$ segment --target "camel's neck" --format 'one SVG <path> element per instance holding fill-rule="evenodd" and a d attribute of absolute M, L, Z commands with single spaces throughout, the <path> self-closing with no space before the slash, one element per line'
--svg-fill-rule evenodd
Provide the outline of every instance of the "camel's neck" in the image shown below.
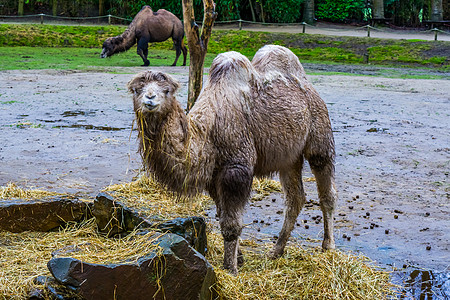
<path fill-rule="evenodd" d="M 121 41 L 115 45 L 114 52 L 115 53 L 123 52 L 131 48 L 136 42 L 136 38 L 135 31 L 131 24 L 130 25 L 121 35 L 114 37 L 114 39 L 119 40 Z"/>
<path fill-rule="evenodd" d="M 205 155 L 208 151 L 204 148 L 205 142 L 206 134 L 199 132 L 198 127 L 188 120 L 180 105 L 176 102 L 170 113 L 165 116 L 154 114 L 148 116 L 141 120 L 138 117 L 139 126 L 143 128 L 145 133 L 140 135 L 140 151 L 147 168 L 158 180 L 162 182 L 172 190 L 181 194 L 191 195 L 203 191 L 208 183 L 204 181 L 205 173 L 210 173 L 206 160 L 211 161 L 211 158 L 205 159 Z"/>

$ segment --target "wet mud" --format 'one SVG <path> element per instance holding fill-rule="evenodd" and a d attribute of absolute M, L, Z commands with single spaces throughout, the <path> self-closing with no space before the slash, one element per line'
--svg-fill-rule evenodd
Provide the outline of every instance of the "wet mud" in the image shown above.
<path fill-rule="evenodd" d="M 364 254 L 376 265 L 393 271 L 393 282 L 403 285 L 401 299 L 450 299 L 450 186 L 449 182 L 450 162 L 450 85 L 448 80 L 391 79 L 361 76 L 308 76 L 327 104 L 332 121 L 336 143 L 336 182 L 339 193 L 339 200 L 336 215 L 336 244 L 339 249 Z M 41 71 L 0 71 L 0 186 L 12 181 L 22 186 L 41 188 L 61 192 L 76 193 L 90 197 L 107 185 L 131 181 L 141 168 L 133 122 L 132 98 L 126 92 L 126 83 L 143 68 L 121 68 L 112 73 Z M 273 242 L 282 226 L 283 218 L 283 198 L 275 193 L 266 198 L 249 203 L 244 220 L 244 238 Z M 309 180 L 304 182 L 308 202 L 298 218 L 290 243 L 307 246 L 319 246 L 322 238 L 323 223 L 317 197 L 315 182 Z M 181 102 L 186 103 L 188 69 L 181 67 L 156 68 L 169 73 L 180 81 L 182 87 L 178 96 Z M 314 177 L 306 164 L 303 176 L 308 179 Z M 211 221 L 216 220 L 213 208 L 208 214 Z"/>

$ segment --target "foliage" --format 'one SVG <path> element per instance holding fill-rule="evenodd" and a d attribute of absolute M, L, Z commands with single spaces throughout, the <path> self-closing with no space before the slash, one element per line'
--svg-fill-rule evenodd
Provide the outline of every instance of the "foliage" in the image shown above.
<path fill-rule="evenodd" d="M 365 7 L 365 0 L 355 0 L 357 1 L 349 0 L 316 0 L 316 9 L 315 14 L 318 19 L 333 21 L 346 21 L 355 19 L 356 20 L 362 20 L 364 16 L 363 12 Z"/>
<path fill-rule="evenodd" d="M 428 11 L 427 1 L 423 0 L 387 0 L 386 7 L 385 16 L 389 18 L 393 18 L 395 24 L 399 25 L 408 26 L 418 26 L 421 22 L 420 18 L 424 11 Z"/>
<path fill-rule="evenodd" d="M 265 11 L 269 15 L 266 21 L 276 23 L 291 23 L 300 21 L 302 17 L 301 16 L 302 11 L 301 6 L 304 0 L 282 0 L 284 1 L 276 0 L 266 0 L 265 3 Z"/>

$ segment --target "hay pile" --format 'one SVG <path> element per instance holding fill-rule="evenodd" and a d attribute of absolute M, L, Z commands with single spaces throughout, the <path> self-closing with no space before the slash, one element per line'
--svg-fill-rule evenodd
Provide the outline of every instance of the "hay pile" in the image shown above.
<path fill-rule="evenodd" d="M 239 274 L 235 277 L 220 268 L 222 262 L 223 248 L 223 241 L 220 235 L 212 233 L 208 235 L 209 251 L 207 258 L 214 267 L 218 278 L 218 284 L 215 288 L 222 299 L 256 300 L 275 299 L 385 299 L 394 294 L 393 286 L 390 282 L 390 274 L 370 266 L 367 258 L 340 251 L 332 251 L 322 252 L 321 248 L 307 249 L 297 245 L 287 245 L 284 256 L 275 260 L 268 259 L 267 254 L 273 245 L 263 245 L 257 244 L 252 241 L 242 240 L 241 244 L 246 262 L 239 270 Z"/>
<path fill-rule="evenodd" d="M 3 199 L 7 199 L 18 198 L 26 200 L 27 199 L 38 199 L 43 198 L 49 196 L 62 195 L 58 193 L 34 189 L 32 190 L 26 190 L 19 187 L 16 184 L 12 183 L 8 183 L 6 186 L 0 187 L 0 200 Z"/>
<path fill-rule="evenodd" d="M 372 267 L 366 258 L 339 251 L 330 251 L 323 253 L 318 249 L 302 248 L 298 246 L 288 246 L 283 257 L 276 260 L 267 259 L 266 254 L 272 245 L 262 245 L 250 240 L 241 241 L 246 261 L 238 276 L 234 277 L 222 270 L 223 241 L 217 229 L 209 225 L 207 258 L 214 267 L 218 277 L 218 284 L 214 287 L 220 295 L 220 299 L 384 299 L 393 294 L 393 287 L 390 283 L 389 274 Z M 133 234 L 121 239 L 108 239 L 98 233 L 93 220 L 82 224 L 69 226 L 60 232 L 44 233 L 29 232 L 17 234 L 0 231 L 0 298 L 23 299 L 31 288 L 36 286 L 32 279 L 39 275 L 50 275 L 46 265 L 54 251 L 62 248 L 80 250 L 71 252 L 70 256 L 87 262 L 102 263 L 120 262 L 129 259 L 136 259 L 154 247 L 148 237 Z M 105 190 L 120 198 L 126 205 L 149 214 L 156 214 L 166 219 L 202 214 L 213 203 L 209 197 L 202 195 L 188 201 L 179 198 L 163 188 L 147 177 L 142 177 L 136 181 L 126 184 L 110 186 Z M 281 191 L 279 183 L 269 180 L 255 180 L 254 187 L 255 195 Z M 0 191 L 0 199 L 10 197 L 13 190 L 22 198 L 26 195 L 31 198 L 43 196 L 42 191 L 21 191 L 15 186 Z"/>
<path fill-rule="evenodd" d="M 44 233 L 35 232 L 12 233 L 1 231 L 0 236 L 0 298 L 13 299 L 24 299 L 32 288 L 43 288 L 38 284 L 34 283 L 33 279 L 40 275 L 51 276 L 46 264 L 52 257 L 52 253 L 60 249 L 67 251 L 67 255 L 86 262 L 95 263 L 114 263 L 126 261 L 134 261 L 153 250 L 159 250 L 153 243 L 155 238 L 150 238 L 153 233 L 138 235 L 134 232 L 124 238 L 118 239 L 107 238 L 97 232 L 96 221 L 92 219 L 84 223 L 69 225 L 61 231 Z"/>

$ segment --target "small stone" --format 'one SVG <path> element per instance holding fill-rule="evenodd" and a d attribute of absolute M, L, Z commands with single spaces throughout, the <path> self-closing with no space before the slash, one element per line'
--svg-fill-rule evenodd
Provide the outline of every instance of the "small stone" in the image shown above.
<path fill-rule="evenodd" d="M 385 232 L 385 234 L 389 234 L 389 229 L 386 229 Z"/>
<path fill-rule="evenodd" d="M 394 219 L 398 219 L 398 215 L 394 215 Z"/>
<path fill-rule="evenodd" d="M 276 202 L 276 198 L 272 198 L 272 202 Z"/>
<path fill-rule="evenodd" d="M 305 225 L 305 229 L 309 229 L 309 225 Z"/>
<path fill-rule="evenodd" d="M 431 246 L 428 245 L 426 248 L 426 250 L 430 251 L 431 250 Z"/>
<path fill-rule="evenodd" d="M 426 217 L 430 216 L 430 214 L 431 213 L 427 212 L 425 214 Z"/>
<path fill-rule="evenodd" d="M 366 212 L 366 216 L 370 216 L 370 212 Z"/>
<path fill-rule="evenodd" d="M 258 223 L 258 220 L 256 219 L 252 221 L 254 222 L 252 223 Z"/>
<path fill-rule="evenodd" d="M 351 239 L 351 237 L 349 236 L 347 236 L 347 241 L 350 241 Z"/>
<path fill-rule="evenodd" d="M 347 237 L 347 235 L 345 234 L 343 234 L 342 238 L 346 239 Z"/>
<path fill-rule="evenodd" d="M 351 211 L 354 207 L 353 206 L 349 206 L 349 208 Z"/>

